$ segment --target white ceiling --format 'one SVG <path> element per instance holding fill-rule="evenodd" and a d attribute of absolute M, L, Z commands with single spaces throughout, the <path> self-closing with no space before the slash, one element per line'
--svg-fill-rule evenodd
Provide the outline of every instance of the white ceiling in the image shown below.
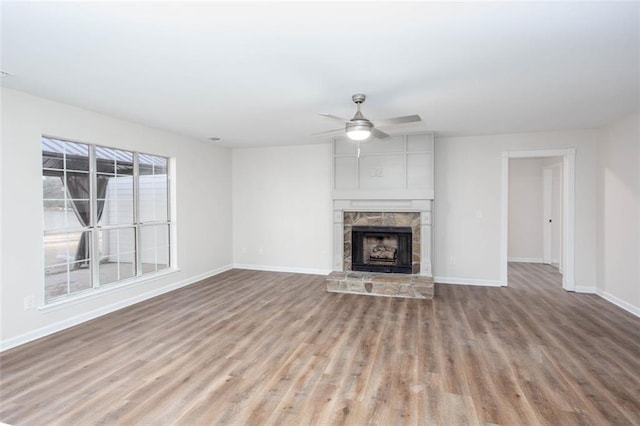
<path fill-rule="evenodd" d="M 2 2 L 1 68 L 12 75 L 1 79 L 3 86 L 205 140 L 212 135 L 224 139 L 217 144 L 234 147 L 315 143 L 328 139 L 310 134 L 340 126 L 316 114 L 322 112 L 351 117 L 355 109 L 350 95 L 361 92 L 369 95 L 362 112 L 371 119 L 419 113 L 424 121 L 421 128 L 447 134 L 477 134 L 523 132 L 599 127 L 640 108 L 640 2 L 418 3 L 309 3 L 115 2 L 108 3 Z"/>

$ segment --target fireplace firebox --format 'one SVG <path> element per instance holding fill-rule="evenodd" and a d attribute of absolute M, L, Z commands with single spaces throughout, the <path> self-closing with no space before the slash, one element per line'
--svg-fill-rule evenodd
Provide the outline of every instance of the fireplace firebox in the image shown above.
<path fill-rule="evenodd" d="M 412 274 L 412 227 L 359 226 L 352 226 L 352 271 L 359 271 Z"/>

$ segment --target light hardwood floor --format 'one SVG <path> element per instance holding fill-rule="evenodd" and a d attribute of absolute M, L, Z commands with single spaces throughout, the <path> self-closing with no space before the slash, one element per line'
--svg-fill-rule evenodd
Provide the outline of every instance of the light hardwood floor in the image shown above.
<path fill-rule="evenodd" d="M 208 424 L 259 425 L 339 424 L 352 425 L 475 424 L 640 425 L 640 320 L 596 296 L 568 293 L 560 288 L 560 277 L 554 269 L 543 265 L 511 264 L 508 288 L 437 285 L 435 300 L 397 299 L 325 292 L 324 276 L 234 270 L 0 354 L 1 389 L 0 421 L 16 425 L 163 424 L 203 425 Z"/>

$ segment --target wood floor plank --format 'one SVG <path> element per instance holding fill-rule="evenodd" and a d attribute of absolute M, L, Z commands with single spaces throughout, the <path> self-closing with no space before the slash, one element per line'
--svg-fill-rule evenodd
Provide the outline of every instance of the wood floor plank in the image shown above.
<path fill-rule="evenodd" d="M 133 425 L 137 424 L 226 425 L 441 425 L 488 424 L 640 425 L 640 319 L 597 296 L 565 292 L 561 287 L 561 275 L 551 266 L 510 263 L 508 288 L 437 285 L 434 300 L 398 299 L 325 292 L 324 276 L 240 270 L 232 270 L 0 354 L 0 421 L 14 425 Z"/>

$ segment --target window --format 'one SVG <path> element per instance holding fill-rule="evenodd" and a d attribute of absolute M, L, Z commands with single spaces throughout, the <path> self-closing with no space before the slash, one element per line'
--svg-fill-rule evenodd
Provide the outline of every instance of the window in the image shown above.
<path fill-rule="evenodd" d="M 168 159 L 164 157 L 67 141 L 42 136 L 45 273 L 45 302 L 50 302 L 170 267 L 170 235 L 171 225 L 169 209 Z"/>

